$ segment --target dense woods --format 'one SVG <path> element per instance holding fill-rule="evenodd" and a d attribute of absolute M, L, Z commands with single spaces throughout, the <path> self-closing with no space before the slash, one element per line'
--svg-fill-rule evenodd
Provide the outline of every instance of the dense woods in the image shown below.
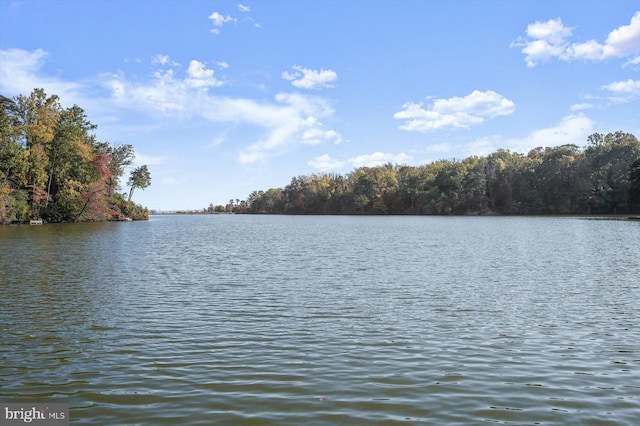
<path fill-rule="evenodd" d="M 583 148 L 573 145 L 533 149 L 526 155 L 502 149 L 485 157 L 470 157 L 463 160 L 443 160 L 417 167 L 387 164 L 377 167 L 360 167 L 345 176 L 337 174 L 316 174 L 294 177 L 286 187 L 252 192 L 246 201 L 239 201 L 216 209 L 249 213 L 301 214 L 430 214 L 434 215 L 493 214 L 608 214 L 635 213 L 640 211 L 640 142 L 633 134 L 617 132 L 604 135 L 597 133 L 589 136 Z"/>
<path fill-rule="evenodd" d="M 11 99 L 0 95 L 0 224 L 39 218 L 52 222 L 96 221 L 106 220 L 114 214 L 129 216 L 135 219 L 145 219 L 149 216 L 147 210 L 126 199 L 121 190 L 119 180 L 135 158 L 132 145 L 114 145 L 97 140 L 93 132 L 97 126 L 88 121 L 84 110 L 77 105 L 64 109 L 56 95 L 48 96 L 43 89 L 36 89 L 28 96 L 21 95 Z M 131 172 L 130 184 L 132 193 L 134 188 L 144 188 L 150 184 L 150 177 L 146 166 L 142 166 Z"/>

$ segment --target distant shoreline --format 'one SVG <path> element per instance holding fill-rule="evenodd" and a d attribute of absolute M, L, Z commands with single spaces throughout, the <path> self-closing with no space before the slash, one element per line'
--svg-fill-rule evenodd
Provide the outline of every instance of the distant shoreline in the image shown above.
<path fill-rule="evenodd" d="M 447 215 L 425 214 L 418 215 L 412 214 L 368 214 L 364 213 L 354 214 L 298 214 L 276 213 L 255 213 L 245 212 L 241 213 L 223 212 L 216 212 L 212 213 L 199 211 L 164 211 L 160 212 L 150 212 L 148 216 L 202 216 L 225 215 L 240 215 L 263 216 L 340 216 L 363 217 L 414 217 L 418 216 L 423 217 L 502 217 L 506 218 L 513 217 L 528 217 L 532 218 L 541 217 L 574 218 L 590 220 L 606 220 L 629 221 L 640 221 L 640 215 L 630 214 L 613 214 L 609 215 L 603 214 L 592 215 L 578 214 L 541 214 L 537 215 L 533 214 L 514 215 L 498 214 L 453 214 Z"/>

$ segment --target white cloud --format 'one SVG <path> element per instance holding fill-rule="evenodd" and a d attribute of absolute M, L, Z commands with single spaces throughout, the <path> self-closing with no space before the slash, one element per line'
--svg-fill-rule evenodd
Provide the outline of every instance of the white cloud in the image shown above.
<path fill-rule="evenodd" d="M 528 135 L 522 137 L 506 138 L 501 135 L 491 135 L 479 138 L 466 143 L 458 144 L 436 144 L 425 147 L 422 151 L 433 157 L 441 158 L 450 156 L 454 151 L 463 158 L 471 156 L 486 156 L 500 149 L 506 149 L 516 152 L 526 154 L 531 150 L 537 147 L 551 147 L 565 144 L 584 145 L 588 136 L 594 133 L 595 122 L 583 114 L 579 113 L 566 116 L 556 125 L 531 131 Z"/>
<path fill-rule="evenodd" d="M 607 85 L 603 86 L 603 88 L 615 94 L 632 98 L 640 96 L 640 80 L 635 80 L 629 79 L 625 81 L 619 81 L 613 82 Z"/>
<path fill-rule="evenodd" d="M 640 12 L 639 10 L 632 18 L 629 25 L 622 26 L 612 31 L 608 36 L 605 42 L 604 49 L 604 54 L 607 56 L 625 56 L 640 51 Z"/>
<path fill-rule="evenodd" d="M 623 64 L 623 68 L 624 68 L 630 65 L 640 65 L 640 56 L 634 58 Z"/>
<path fill-rule="evenodd" d="M 402 125 L 398 127 L 403 130 L 424 132 L 446 127 L 464 128 L 482 123 L 486 120 L 500 116 L 513 114 L 516 105 L 512 101 L 493 91 L 481 91 L 475 90 L 470 94 L 464 97 L 454 97 L 447 99 L 437 99 L 425 109 L 422 103 L 418 104 L 410 102 L 403 105 L 403 110 L 394 114 L 394 118 L 407 121 Z"/>
<path fill-rule="evenodd" d="M 238 4 L 238 8 L 241 12 L 245 13 L 250 11 L 250 7 L 244 5 L 240 3 Z"/>
<path fill-rule="evenodd" d="M 496 151 L 501 148 L 504 148 L 504 146 L 499 146 L 502 140 L 497 136 L 493 135 L 480 138 L 468 143 L 464 144 L 461 149 L 462 155 L 463 157 L 476 156 L 486 156 Z"/>
<path fill-rule="evenodd" d="M 217 84 L 211 71 L 207 69 L 199 61 L 192 61 L 184 79 L 178 78 L 172 70 L 156 73 L 153 81 L 140 83 L 128 81 L 123 75 L 112 76 L 108 83 L 114 100 L 122 107 L 151 112 L 158 111 L 168 117 L 176 118 L 197 116 L 213 122 L 231 123 L 260 128 L 262 132 L 258 140 L 240 149 L 238 159 L 241 163 L 250 163 L 263 160 L 271 156 L 279 154 L 289 146 L 300 143 L 309 144 L 331 141 L 337 143 L 342 142 L 342 136 L 337 132 L 324 128 L 321 119 L 332 116 L 334 111 L 326 100 L 322 98 L 293 93 L 278 93 L 272 102 L 260 102 L 251 99 L 216 96 L 203 89 Z"/>
<path fill-rule="evenodd" d="M 508 149 L 514 152 L 526 154 L 531 150 L 538 147 L 549 147 L 567 144 L 573 144 L 579 146 L 584 146 L 588 136 L 594 132 L 595 122 L 583 114 L 579 113 L 566 116 L 557 124 L 550 127 L 534 130 L 524 137 L 514 138 L 505 138 L 499 135 L 495 135 L 479 138 L 461 146 L 451 146 L 452 150 L 456 149 L 462 153 L 464 157 L 475 155 L 487 155 L 497 151 L 499 149 Z"/>
<path fill-rule="evenodd" d="M 167 55 L 156 54 L 152 59 L 152 63 L 156 64 L 160 64 L 165 65 L 169 63 L 169 56 Z"/>
<path fill-rule="evenodd" d="M 332 159 L 329 155 L 325 154 L 308 161 L 308 165 L 320 171 L 325 172 L 329 171 L 343 168 L 346 162 Z"/>
<path fill-rule="evenodd" d="M 179 64 L 154 71 L 149 80 L 131 80 L 123 73 L 102 74 L 84 82 L 68 82 L 59 77 L 42 77 L 41 69 L 48 54 L 40 49 L 32 52 L 16 49 L 0 50 L 0 92 L 7 95 L 28 94 L 36 87 L 43 87 L 49 94 L 58 94 L 66 105 L 75 103 L 92 112 L 92 118 L 97 111 L 102 117 L 100 121 L 119 134 L 135 131 L 145 133 L 158 127 L 145 125 L 129 126 L 123 125 L 118 118 L 123 109 L 137 115 L 145 115 L 157 119 L 154 115 L 161 114 L 162 119 L 170 118 L 176 120 L 198 118 L 212 122 L 225 123 L 257 129 L 258 135 L 253 142 L 240 149 L 238 159 L 242 162 L 260 161 L 270 156 L 279 155 L 290 146 L 298 144 L 339 143 L 344 140 L 341 134 L 324 126 L 321 119 L 330 118 L 335 113 L 329 102 L 325 98 L 294 93 L 279 93 L 270 101 L 260 102 L 252 99 L 219 96 L 209 90 L 222 84 L 215 76 L 214 72 L 199 61 L 193 59 L 186 68 Z M 155 64 L 172 64 L 171 59 L 163 55 L 156 55 Z"/>
<path fill-rule="evenodd" d="M 134 162 L 130 168 L 137 167 L 143 165 L 161 165 L 167 163 L 168 159 L 166 157 L 158 156 L 149 156 L 136 151 L 135 154 Z"/>
<path fill-rule="evenodd" d="M 322 69 L 318 70 L 313 70 L 301 67 L 293 64 L 292 68 L 296 71 L 292 73 L 285 71 L 282 74 L 282 78 L 290 81 L 293 86 L 300 88 L 310 89 L 325 88 L 330 88 L 334 87 L 331 83 L 337 80 L 337 73 L 332 70 L 326 70 Z"/>
<path fill-rule="evenodd" d="M 582 59 L 595 61 L 604 59 L 604 46 L 594 40 L 590 40 L 583 43 L 575 43 L 566 47 L 566 51 L 561 53 L 560 57 L 565 60 L 578 59 Z"/>
<path fill-rule="evenodd" d="M 594 105 L 590 103 L 579 103 L 571 106 L 570 109 L 572 112 L 581 111 L 586 109 L 590 109 L 594 107 Z"/>
<path fill-rule="evenodd" d="M 525 44 L 522 50 L 526 57 L 527 66 L 531 67 L 535 66 L 539 62 L 545 62 L 555 57 L 560 57 L 564 51 L 564 47 L 550 44 L 550 43 L 544 40 L 534 40 Z"/>
<path fill-rule="evenodd" d="M 306 163 L 310 166 L 324 172 L 341 169 L 347 166 L 354 168 L 365 167 L 374 167 L 383 165 L 388 163 L 395 164 L 406 164 L 412 161 L 412 157 L 402 152 L 399 154 L 392 154 L 380 152 L 373 152 L 375 153 L 359 155 L 345 160 L 337 160 L 332 158 L 326 154 L 315 158 Z"/>
<path fill-rule="evenodd" d="M 229 15 L 224 16 L 215 11 L 207 18 L 211 20 L 214 27 L 210 32 L 216 35 L 220 33 L 220 30 L 225 23 L 232 22 L 236 24 L 237 20 Z"/>
<path fill-rule="evenodd" d="M 196 60 L 191 60 L 187 72 L 189 77 L 184 81 L 192 87 L 198 88 L 209 87 L 217 87 L 222 85 L 223 83 L 217 80 L 214 75 L 214 70 L 210 69 L 206 69 L 204 64 Z"/>
<path fill-rule="evenodd" d="M 167 55 L 157 54 L 152 57 L 152 64 L 156 65 L 171 66 L 178 66 L 180 65 L 176 62 L 170 59 L 171 58 Z"/>
<path fill-rule="evenodd" d="M 183 81 L 175 78 L 173 70 L 167 70 L 165 71 L 158 71 L 153 74 L 154 79 L 149 83 L 135 83 L 127 80 L 123 74 L 115 74 L 110 76 L 106 76 L 103 83 L 111 92 L 112 101 L 119 107 L 130 108 L 149 111 L 160 111 L 167 114 L 173 111 L 179 111 L 183 110 L 186 99 L 185 87 L 190 86 Z"/>
<path fill-rule="evenodd" d="M 640 10 L 632 17 L 629 25 L 625 25 L 611 31 L 603 44 L 593 39 L 580 43 L 570 43 L 569 39 L 572 35 L 572 29 L 565 26 L 560 18 L 549 20 L 545 22 L 537 21 L 527 27 L 526 37 L 521 37 L 512 43 L 510 47 L 520 47 L 525 55 L 527 66 L 532 67 L 555 58 L 565 61 L 569 61 L 579 59 L 595 61 L 599 61 L 615 57 L 625 57 L 632 56 L 640 52 Z M 637 63 L 635 58 L 629 63 Z"/>
<path fill-rule="evenodd" d="M 548 147 L 566 144 L 584 145 L 588 136 L 594 132 L 595 122 L 583 114 L 567 115 L 557 124 L 553 126 L 536 130 L 521 138 L 505 138 L 499 135 L 495 135 L 479 138 L 464 144 L 459 145 L 446 143 L 434 144 L 424 147 L 423 152 L 433 157 L 443 158 L 454 152 L 458 152 L 464 158 L 474 155 L 486 156 L 502 148 L 525 154 L 537 147 Z M 355 168 L 362 167 L 373 167 L 383 165 L 387 163 L 398 164 L 409 164 L 413 163 L 413 158 L 403 152 L 396 154 L 376 152 L 370 154 L 360 155 L 343 160 L 335 159 L 326 154 L 310 160 L 307 164 L 312 167 L 324 172 L 343 169 L 347 167 Z M 435 160 L 423 160 L 419 164 L 427 164 Z"/>
<path fill-rule="evenodd" d="M 379 152 L 373 152 L 375 153 L 356 156 L 348 160 L 348 163 L 356 167 L 374 167 L 383 165 L 387 163 L 398 164 L 402 164 L 407 163 L 413 159 L 403 152 L 397 155 Z"/>
<path fill-rule="evenodd" d="M 342 136 L 337 132 L 333 130 L 324 130 L 320 128 L 314 127 L 307 130 L 302 134 L 302 143 L 310 145 L 315 145 L 320 144 L 327 141 L 332 141 L 336 144 L 340 144 L 343 140 Z"/>
<path fill-rule="evenodd" d="M 529 24 L 526 31 L 529 37 L 546 41 L 553 44 L 559 44 L 567 37 L 572 36 L 572 29 L 565 27 L 560 18 L 556 19 L 551 19 L 546 22 L 537 21 L 533 24 Z"/>
<path fill-rule="evenodd" d="M 42 77 L 39 72 L 44 63 L 48 53 L 41 49 L 37 49 L 33 51 L 28 51 L 20 49 L 7 49 L 5 50 L 0 50 L 0 91 L 6 94 L 14 93 L 28 95 L 35 88 L 46 88 L 47 93 L 58 95 L 66 103 L 87 105 L 86 99 L 79 94 L 84 86 L 80 83 L 65 81 L 59 78 Z"/>
<path fill-rule="evenodd" d="M 505 148 L 510 149 L 516 152 L 527 153 L 532 149 L 541 146 L 556 146 L 566 144 L 574 144 L 578 146 L 584 145 L 588 136 L 594 132 L 595 122 L 583 114 L 565 116 L 556 126 L 533 131 L 524 138 L 516 138 L 507 140 L 500 146 L 496 146 L 496 148 Z"/>
<path fill-rule="evenodd" d="M 216 137 L 207 145 L 210 147 L 216 147 L 220 145 L 224 142 L 224 137 Z"/>
<path fill-rule="evenodd" d="M 294 93 L 280 93 L 275 96 L 276 104 L 263 105 L 250 101 L 243 102 L 244 106 L 239 104 L 240 110 L 234 112 L 234 105 L 225 105 L 225 112 L 235 115 L 240 114 L 246 119 L 267 130 L 265 137 L 241 150 L 239 156 L 239 162 L 244 163 L 251 163 L 263 160 L 296 143 L 314 144 L 329 141 L 339 142 L 343 139 L 339 133 L 331 130 L 325 130 L 319 118 L 331 117 L 334 111 L 323 98 L 307 96 Z"/>
<path fill-rule="evenodd" d="M 147 112 L 160 111 L 166 115 L 170 115 L 178 111 L 193 114 L 189 109 L 190 99 L 196 98 L 199 92 L 206 92 L 209 88 L 222 86 L 225 82 L 218 80 L 215 76 L 214 70 L 206 68 L 205 64 L 197 60 L 191 60 L 186 70 L 178 63 L 174 68 L 156 70 L 152 75 L 152 79 L 147 81 L 129 81 L 123 73 L 101 76 L 101 84 L 110 91 L 112 100 L 118 107 L 131 108 Z"/>

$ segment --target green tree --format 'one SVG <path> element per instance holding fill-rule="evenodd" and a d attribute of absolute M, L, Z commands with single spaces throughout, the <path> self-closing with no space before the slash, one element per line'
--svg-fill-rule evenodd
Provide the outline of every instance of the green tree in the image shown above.
<path fill-rule="evenodd" d="M 109 179 L 109 183 L 108 187 L 110 195 L 120 189 L 119 180 L 122 176 L 126 167 L 131 165 L 135 157 L 134 149 L 133 146 L 129 144 L 123 145 L 111 145 L 105 153 L 109 155 L 110 159 L 108 167 L 111 172 L 111 176 Z"/>
<path fill-rule="evenodd" d="M 582 155 L 577 146 L 570 144 L 546 149 L 541 163 L 538 169 L 538 173 L 540 178 L 539 183 L 548 212 L 554 214 L 560 214 L 577 213 L 577 195 L 580 188 L 579 181 L 580 177 L 577 166 Z"/>
<path fill-rule="evenodd" d="M 253 191 L 248 197 L 247 202 L 249 206 L 249 211 L 252 213 L 266 213 L 264 206 L 264 201 L 265 192 L 261 190 L 257 191 Z"/>
<path fill-rule="evenodd" d="M 133 147 L 129 145 L 119 146 L 97 141 L 93 132 L 97 127 L 88 120 L 83 109 L 77 105 L 63 110 L 56 95 L 48 96 L 43 89 L 34 89 L 29 96 L 20 95 L 12 99 L 0 95 L 0 222 L 5 223 L 11 220 L 26 219 L 38 215 L 49 221 L 104 220 L 112 214 L 128 214 L 144 220 L 147 216 L 147 210 L 126 201 L 124 196 L 113 191 L 119 189 L 119 179 L 133 160 Z M 134 189 L 147 187 L 151 180 L 145 165 L 132 176 L 131 196 Z"/>
<path fill-rule="evenodd" d="M 398 169 L 397 174 L 399 193 L 405 212 L 418 214 L 420 212 L 417 208 L 417 199 L 425 193 L 426 177 L 424 173 L 424 168 L 408 166 L 403 166 Z"/>
<path fill-rule="evenodd" d="M 18 106 L 15 101 L 0 94 L 0 143 L 11 141 L 15 140 L 17 131 L 18 113 Z"/>
<path fill-rule="evenodd" d="M 94 159 L 93 142 L 94 137 L 90 132 L 98 127 L 87 120 L 84 110 L 76 105 L 62 112 L 49 148 L 49 174 L 47 186 L 47 192 L 51 195 L 55 195 L 68 179 L 75 180 L 83 184 L 91 183 L 93 167 L 92 163 Z"/>
<path fill-rule="evenodd" d="M 137 187 L 143 190 L 148 187 L 151 183 L 151 177 L 147 165 L 142 166 L 138 167 L 131 171 L 130 176 L 128 182 L 129 187 L 130 185 L 130 190 L 128 198 L 128 202 L 130 202 L 134 191 Z"/>
<path fill-rule="evenodd" d="M 600 213 L 610 213 L 627 210 L 629 206 L 629 192 L 630 188 L 629 169 L 635 159 L 640 158 L 640 141 L 632 134 L 621 132 L 616 132 L 605 135 L 597 133 L 590 136 L 585 151 L 585 155 L 588 162 L 591 192 L 589 202 L 594 211 Z"/>
<path fill-rule="evenodd" d="M 616 132 L 605 135 L 598 134 L 590 135 L 586 149 L 570 144 L 546 148 L 538 147 L 524 154 L 501 149 L 485 157 L 472 156 L 462 160 L 442 160 L 416 167 L 387 164 L 375 167 L 361 167 L 344 176 L 329 174 L 317 174 L 295 177 L 283 190 L 255 191 L 249 197 L 251 207 L 248 212 L 303 214 L 469 214 L 485 214 L 491 212 L 503 214 L 540 214 L 613 213 L 637 208 L 640 177 L 631 162 L 640 157 L 640 142 L 630 133 Z"/>
<path fill-rule="evenodd" d="M 55 135 L 56 128 L 59 122 L 62 109 L 57 95 L 48 96 L 43 89 L 34 89 L 29 96 L 20 95 L 16 97 L 18 126 L 17 130 L 20 140 L 27 151 L 27 160 L 26 183 L 31 204 L 36 213 L 41 205 L 45 204 L 50 199 L 46 190 L 50 161 L 49 152 L 51 143 Z"/>
<path fill-rule="evenodd" d="M 292 214 L 303 213 L 305 210 L 305 194 L 304 194 L 306 183 L 306 177 L 302 176 L 297 176 L 292 178 L 290 183 L 284 188 L 284 193 L 286 201 L 285 208 L 285 212 Z"/>
<path fill-rule="evenodd" d="M 630 168 L 629 179 L 630 183 L 629 192 L 629 197 L 630 205 L 631 209 L 637 213 L 640 213 L 640 157 L 635 161 L 633 162 Z"/>
<path fill-rule="evenodd" d="M 472 213 L 486 212 L 488 208 L 488 199 L 486 195 L 486 175 L 485 173 L 486 159 L 473 156 L 465 159 L 462 163 L 466 172 L 462 184 L 463 189 L 461 192 L 460 207 L 463 212 L 474 212 Z"/>
<path fill-rule="evenodd" d="M 466 172 L 464 164 L 456 161 L 446 161 L 441 163 L 443 166 L 437 174 L 434 182 L 439 192 L 438 197 L 433 200 L 430 207 L 431 212 L 437 214 L 456 214 L 461 212 L 462 200 L 462 194 L 464 190 L 463 182 L 465 178 Z"/>
<path fill-rule="evenodd" d="M 371 168 L 367 167 L 363 167 L 357 169 L 349 175 L 349 179 L 354 196 L 355 209 L 360 212 L 369 213 L 373 210 L 374 201 L 380 192 L 378 181 L 372 172 Z"/>

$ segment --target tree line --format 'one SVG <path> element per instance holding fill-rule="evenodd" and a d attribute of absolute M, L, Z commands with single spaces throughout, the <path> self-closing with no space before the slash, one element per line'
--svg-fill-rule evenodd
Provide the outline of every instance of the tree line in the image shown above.
<path fill-rule="evenodd" d="M 117 145 L 99 141 L 93 133 L 97 126 L 88 121 L 84 110 L 77 105 L 67 108 L 63 108 L 57 95 L 48 96 L 43 89 L 34 89 L 29 96 L 21 95 L 11 98 L 0 95 L 0 224 L 39 218 L 52 222 L 98 221 L 106 220 L 114 214 L 123 215 L 138 219 L 148 219 L 148 210 L 130 201 L 135 188 L 148 188 L 151 178 L 147 165 L 132 169 L 127 183 L 130 189 L 128 198 L 121 192 L 120 180 L 135 158 L 133 145 Z"/>
<path fill-rule="evenodd" d="M 516 215 L 557 214 L 619 214 L 640 212 L 640 143 L 634 134 L 619 132 L 605 134 L 595 133 L 589 136 L 585 147 L 581 148 L 572 144 L 533 149 L 525 155 L 501 149 L 487 156 L 473 156 L 460 160 L 442 160 L 419 166 L 385 164 L 377 167 L 360 167 L 345 175 L 327 173 L 296 176 L 286 187 L 254 191 L 248 196 L 247 200 L 216 207 L 210 206 L 208 210 L 247 213 L 288 214 L 349 214 L 482 215 L 493 214 Z"/>

